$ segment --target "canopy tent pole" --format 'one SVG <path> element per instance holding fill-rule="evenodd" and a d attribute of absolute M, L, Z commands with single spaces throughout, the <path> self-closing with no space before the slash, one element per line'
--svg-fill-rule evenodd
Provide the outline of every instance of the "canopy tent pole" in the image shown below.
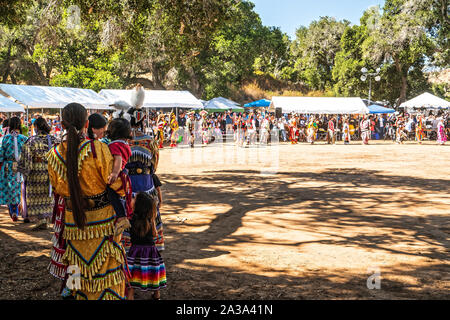
<path fill-rule="evenodd" d="M 147 126 L 146 131 L 147 129 L 147 133 L 150 126 L 149 112 L 149 108 L 147 107 L 146 110 L 146 114 Z"/>

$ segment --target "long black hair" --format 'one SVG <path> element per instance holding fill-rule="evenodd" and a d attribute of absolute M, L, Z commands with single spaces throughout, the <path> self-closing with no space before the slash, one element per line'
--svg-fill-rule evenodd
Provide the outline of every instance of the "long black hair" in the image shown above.
<path fill-rule="evenodd" d="M 15 116 L 15 117 L 10 118 L 9 123 L 9 128 L 10 132 L 15 131 L 13 130 L 18 130 L 21 135 L 22 133 L 21 121 L 20 118 Z"/>
<path fill-rule="evenodd" d="M 34 125 L 37 130 L 39 133 L 50 134 L 51 129 L 47 122 L 44 118 L 40 117 L 35 120 Z"/>
<path fill-rule="evenodd" d="M 86 223 L 86 217 L 83 205 L 83 197 L 78 175 L 78 149 L 82 139 L 81 129 L 85 126 L 87 118 L 87 111 L 81 104 L 75 103 L 67 104 L 62 111 L 62 126 L 67 130 L 67 143 L 66 162 L 68 183 L 73 214 L 76 226 L 79 228 L 83 229 Z"/>
<path fill-rule="evenodd" d="M 139 192 L 136 196 L 133 215 L 133 219 L 132 228 L 135 233 L 141 237 L 145 237 L 152 228 L 152 224 L 156 216 L 156 203 L 154 199 L 145 192 Z"/>
<path fill-rule="evenodd" d="M 105 117 L 103 115 L 96 113 L 92 114 L 91 114 L 88 119 L 89 121 L 88 131 L 88 135 L 89 139 L 93 140 L 95 138 L 92 129 L 99 129 L 103 128 L 107 125 L 107 121 Z"/>

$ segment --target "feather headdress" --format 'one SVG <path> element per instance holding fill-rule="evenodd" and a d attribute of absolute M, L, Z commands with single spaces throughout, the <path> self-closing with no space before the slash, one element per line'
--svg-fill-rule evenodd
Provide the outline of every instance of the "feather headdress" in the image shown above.
<path fill-rule="evenodd" d="M 136 108 L 137 109 L 143 108 L 142 107 L 144 102 L 145 96 L 145 91 L 141 84 L 138 84 L 132 92 L 130 102 L 131 102 L 131 106 Z"/>

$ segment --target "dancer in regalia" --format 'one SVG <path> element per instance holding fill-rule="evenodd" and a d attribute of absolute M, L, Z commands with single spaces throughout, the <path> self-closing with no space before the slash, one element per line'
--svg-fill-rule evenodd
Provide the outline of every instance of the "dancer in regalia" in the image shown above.
<path fill-rule="evenodd" d="M 131 223 L 131 242 L 132 244 L 128 253 L 127 258 L 131 276 L 130 281 L 129 299 L 133 301 L 135 288 L 145 291 L 150 290 L 153 294 L 153 299 L 160 300 L 160 294 L 159 290 L 166 287 L 167 283 L 165 265 L 163 259 L 155 245 L 158 233 L 155 226 L 157 217 L 157 206 L 154 198 L 144 192 L 139 192 L 136 197 L 133 216 Z"/>
<path fill-rule="evenodd" d="M 315 142 L 318 128 L 318 125 L 314 117 L 311 116 L 310 120 L 307 126 L 307 130 L 308 134 L 307 141 L 311 143 L 312 145 Z"/>
<path fill-rule="evenodd" d="M 171 138 L 171 142 L 170 147 L 175 147 L 177 146 L 178 134 L 179 127 L 178 122 L 176 118 L 176 115 L 172 112 L 170 116 L 170 120 Z"/>
<path fill-rule="evenodd" d="M 297 135 L 297 121 L 295 117 L 293 115 L 292 117 L 289 121 L 289 138 L 291 142 L 291 144 L 297 144 L 296 133 Z"/>
<path fill-rule="evenodd" d="M 421 144 L 424 137 L 423 120 L 423 118 L 421 114 L 418 114 L 417 116 L 416 133 L 416 138 L 418 143 Z"/>
<path fill-rule="evenodd" d="M 159 148 L 161 149 L 163 148 L 164 136 L 165 121 L 164 119 L 165 115 L 164 114 L 160 114 L 158 117 L 157 122 L 157 140 L 159 144 Z"/>
<path fill-rule="evenodd" d="M 156 172 L 159 160 L 159 149 L 156 141 L 144 133 L 143 123 L 144 121 L 144 114 L 140 109 L 132 108 L 128 112 L 131 117 L 132 138 L 129 143 L 131 148 L 131 155 L 126 166 L 131 182 L 133 196 L 140 192 L 144 192 L 150 195 L 158 204 L 158 194 L 155 185 L 155 172 Z M 160 251 L 164 250 L 163 226 L 159 210 L 157 208 L 156 227 L 158 234 L 158 238 L 156 242 L 156 246 Z M 129 244 L 127 243 L 127 248 Z"/>
<path fill-rule="evenodd" d="M 365 116 L 364 115 L 360 125 L 361 131 L 362 143 L 367 145 L 369 143 L 370 133 L 370 120 Z"/>
<path fill-rule="evenodd" d="M 447 138 L 445 130 L 444 121 L 442 117 L 441 116 L 438 120 L 437 131 L 437 143 L 440 145 L 444 145 L 447 140 Z"/>
<path fill-rule="evenodd" d="M 191 148 L 194 148 L 195 137 L 194 132 L 195 134 L 195 125 L 194 112 L 192 111 L 193 112 L 189 112 L 188 115 L 189 116 L 186 122 L 186 127 L 188 131 L 189 143 Z"/>
<path fill-rule="evenodd" d="M 200 122 L 200 126 L 199 130 L 201 130 L 202 142 L 203 145 L 207 145 L 209 142 L 209 136 L 208 138 L 209 131 L 209 127 L 208 122 L 206 117 L 207 113 L 208 112 L 204 110 L 200 112 L 201 117 Z"/>
<path fill-rule="evenodd" d="M 9 133 L 3 137 L 0 149 L 0 205 L 7 205 L 12 220 L 17 222 L 19 213 L 19 205 L 21 201 L 21 190 L 23 178 L 21 174 L 18 170 L 18 164 L 23 146 L 28 138 L 22 134 L 21 123 L 20 118 L 16 117 L 12 117 L 9 121 Z"/>
<path fill-rule="evenodd" d="M 347 117 L 345 117 L 343 127 L 343 132 L 344 144 L 348 145 L 349 143 L 350 145 L 351 137 L 349 123 L 349 121 Z"/>
<path fill-rule="evenodd" d="M 23 196 L 24 200 L 22 203 L 23 211 L 23 219 L 35 223 L 34 229 L 41 228 L 45 229 L 53 213 L 54 199 L 52 192 L 52 188 L 48 176 L 47 161 L 45 155 L 52 147 L 56 145 L 56 138 L 49 133 L 51 129 L 44 118 L 39 117 L 34 122 L 36 135 L 31 137 L 23 146 L 18 167 L 18 171 L 23 174 L 24 180 Z"/>
<path fill-rule="evenodd" d="M 107 196 L 106 188 L 108 184 L 108 178 L 112 172 L 114 160 L 106 144 L 98 141 L 85 139 L 87 124 L 87 111 L 81 104 L 71 103 L 62 109 L 62 124 L 67 133 L 59 145 L 51 149 L 47 155 L 49 177 L 55 192 L 65 198 L 65 206 L 63 239 L 66 243 L 66 248 L 62 258 L 63 265 L 67 266 L 66 275 L 67 287 L 76 299 L 87 300 L 125 300 L 125 287 L 127 266 L 125 253 L 121 244 L 121 233 L 117 231 L 116 227 L 125 217 L 120 218 L 116 216 L 115 212 Z M 121 183 L 118 179 L 111 187 L 117 190 Z"/>

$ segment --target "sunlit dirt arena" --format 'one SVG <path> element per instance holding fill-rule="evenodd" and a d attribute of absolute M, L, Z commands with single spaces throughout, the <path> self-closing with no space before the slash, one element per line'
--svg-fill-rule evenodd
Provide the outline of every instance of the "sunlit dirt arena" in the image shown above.
<path fill-rule="evenodd" d="M 241 148 L 230 144 L 215 144 L 204 147 L 163 148 L 157 173 L 161 179 L 164 203 L 161 209 L 167 249 L 163 254 L 167 270 L 168 287 L 160 293 L 163 299 L 449 299 L 450 285 L 449 265 L 450 201 L 450 146 L 437 146 L 434 142 L 397 144 L 372 141 L 366 146 L 354 141 L 349 147 L 342 144 L 328 145 L 324 143 Z M 13 223 L 2 206 L 0 233 L 0 264 L 1 284 L 0 299 L 58 299 L 59 281 L 52 278 L 46 270 L 50 249 L 50 231 L 29 231 L 23 222 Z M 150 293 L 137 293 L 137 299 L 151 299 Z"/>

